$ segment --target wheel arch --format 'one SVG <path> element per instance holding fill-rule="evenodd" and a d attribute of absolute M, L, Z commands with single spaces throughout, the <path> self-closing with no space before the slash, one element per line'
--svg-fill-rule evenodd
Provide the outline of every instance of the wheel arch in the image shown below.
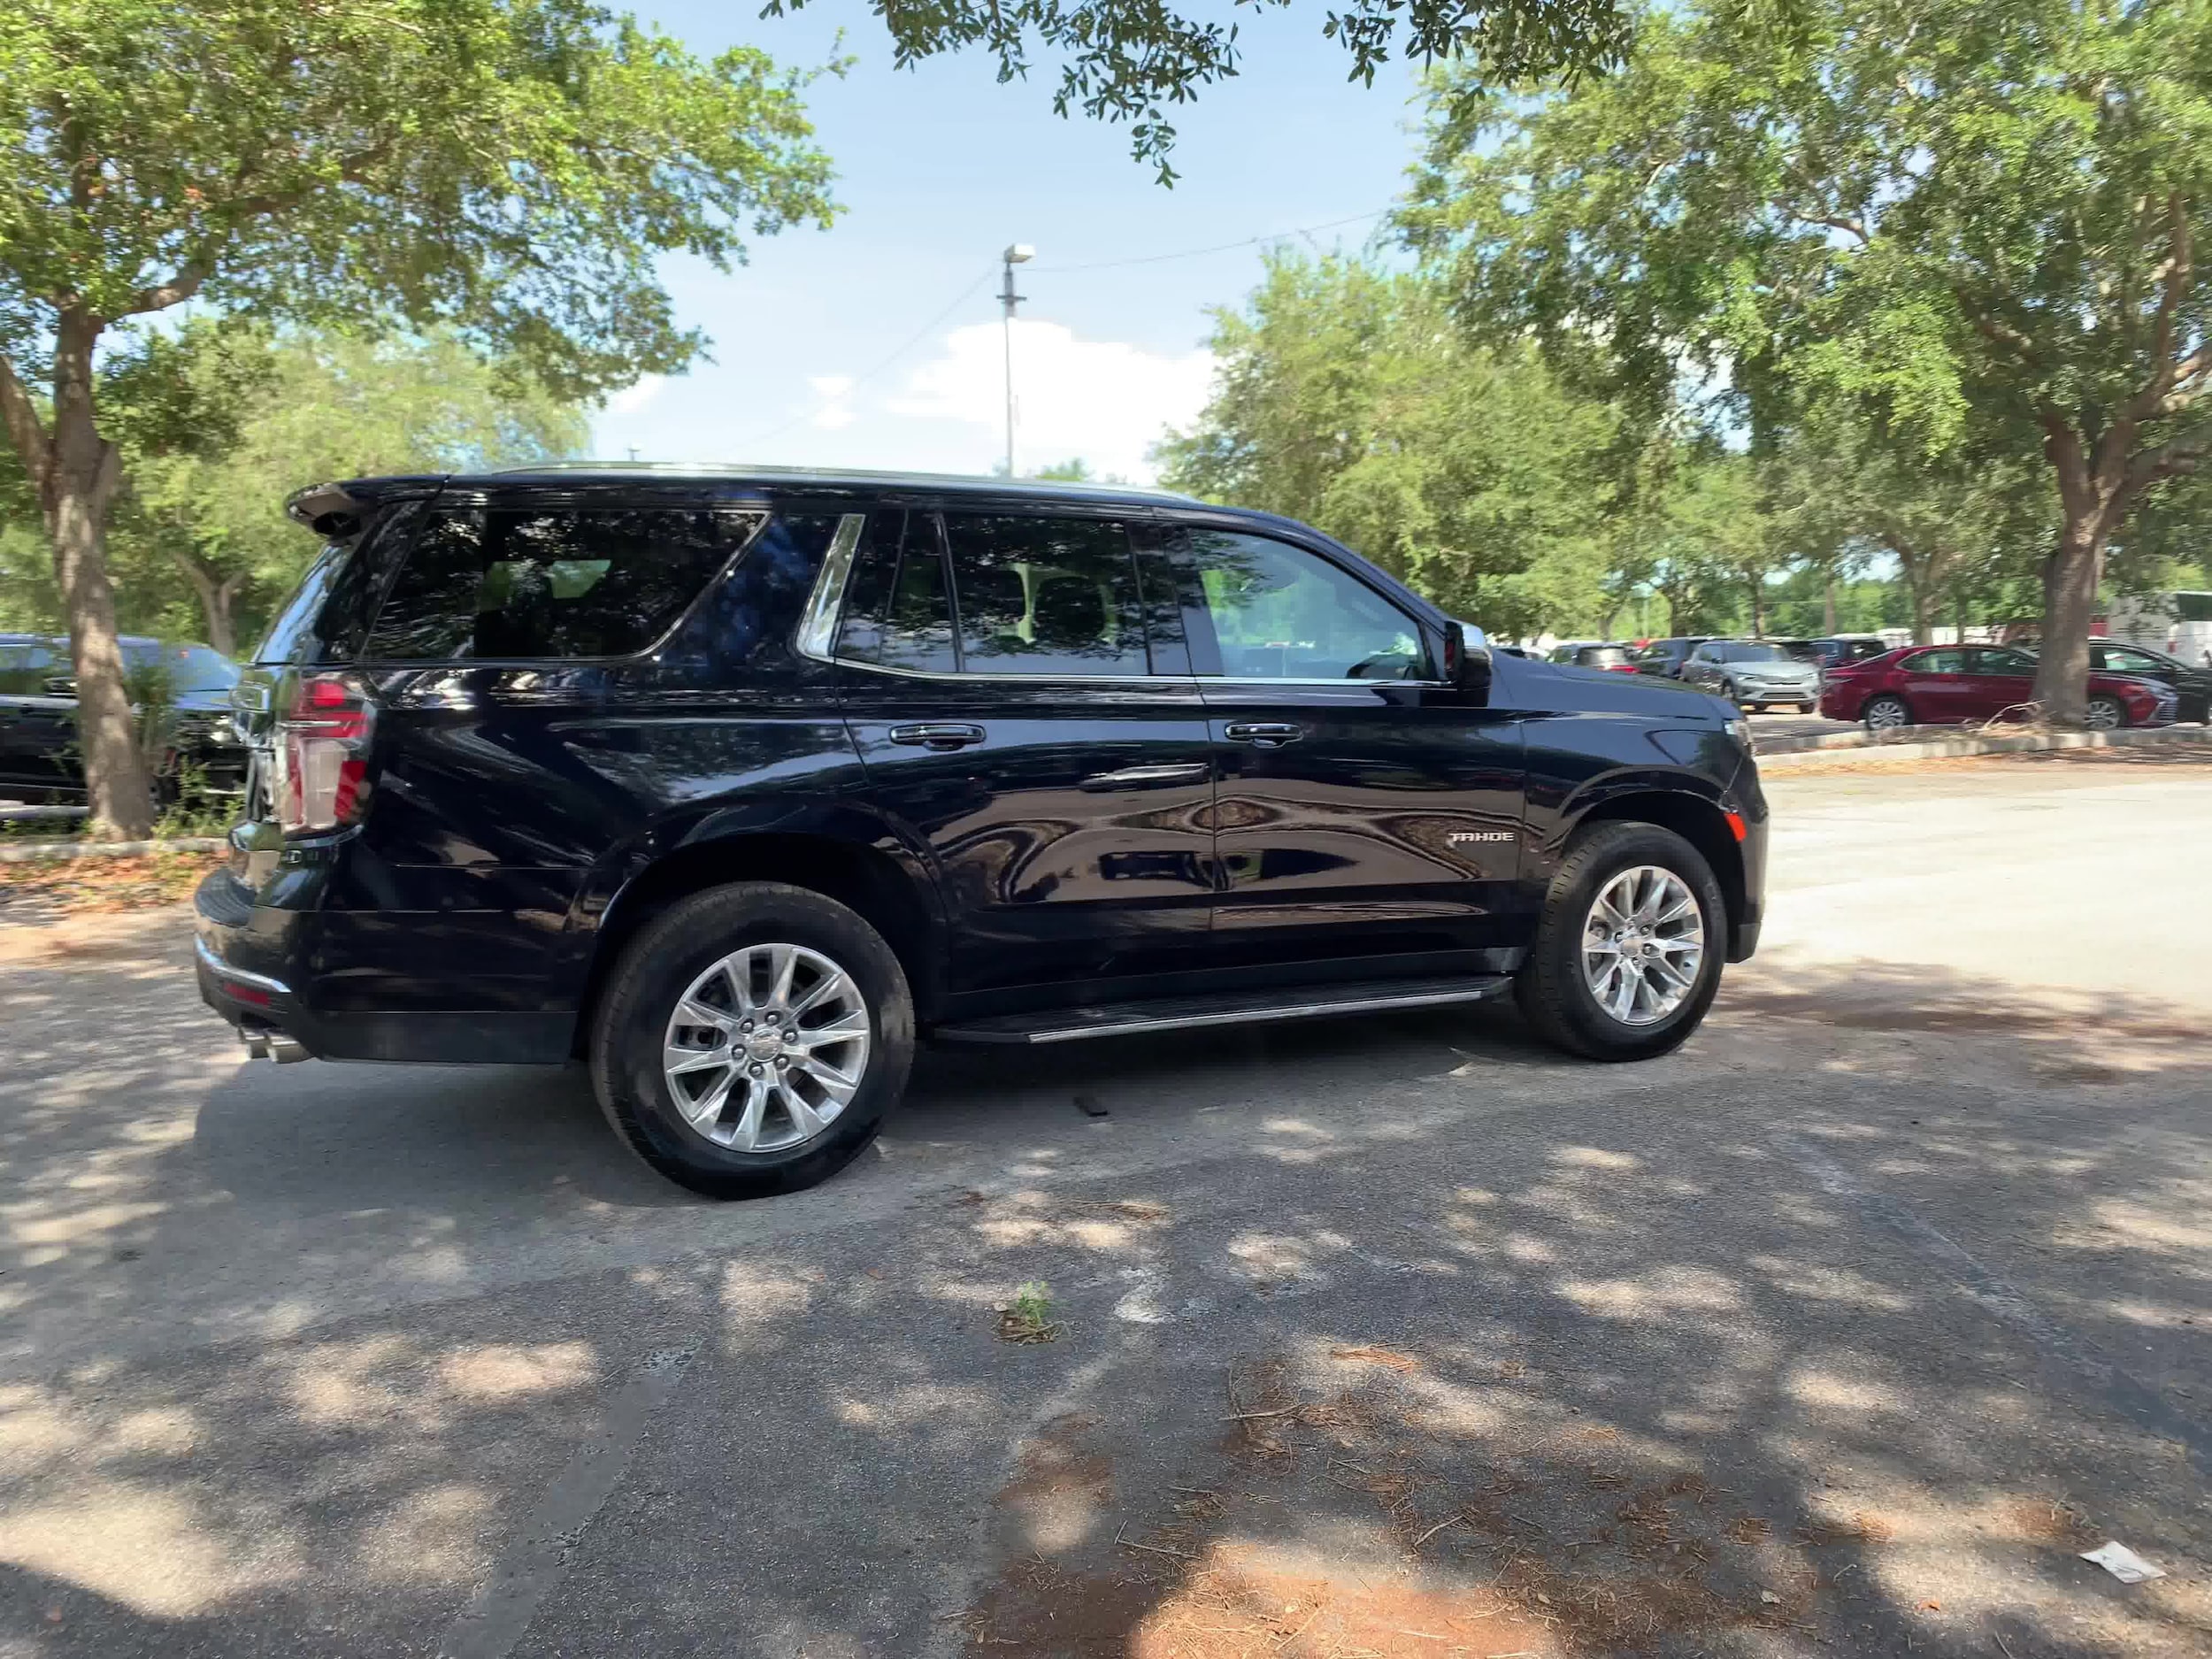
<path fill-rule="evenodd" d="M 907 977 L 918 1018 L 927 1018 L 941 996 L 944 920 L 932 872 L 893 836 L 865 834 L 864 824 L 850 821 L 808 826 L 706 828 L 656 855 L 634 859 L 600 910 L 584 978 L 571 1052 L 583 1057 L 595 1010 L 625 947 L 646 925 L 672 904 L 703 890 L 751 880 L 773 880 L 820 893 L 854 910 L 884 937 Z"/>
<path fill-rule="evenodd" d="M 1720 884 L 1731 931 L 1746 919 L 1748 908 L 1746 869 L 1740 842 L 1718 800 L 1701 792 L 1654 782 L 1637 782 L 1607 792 L 1575 817 L 1557 852 L 1561 860 L 1598 825 L 1617 822 L 1646 822 L 1678 833 L 1699 851 Z"/>

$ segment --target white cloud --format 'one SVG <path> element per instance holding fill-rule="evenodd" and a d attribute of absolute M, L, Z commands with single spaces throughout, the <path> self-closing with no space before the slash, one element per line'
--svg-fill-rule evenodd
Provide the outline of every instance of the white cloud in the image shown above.
<path fill-rule="evenodd" d="M 612 415 L 626 416 L 639 413 L 656 399 L 666 385 L 668 377 L 648 374 L 631 386 L 611 395 L 606 401 L 605 412 Z"/>
<path fill-rule="evenodd" d="M 1205 403 L 1213 370 L 1212 354 L 1202 349 L 1179 357 L 1163 356 L 1125 342 L 1083 341 L 1060 323 L 1018 319 L 1013 329 L 1013 365 L 1017 406 L 1017 465 L 1023 471 L 1080 457 L 1096 475 L 1115 475 L 1148 482 L 1156 473 L 1145 453 L 1172 426 L 1187 426 Z M 903 393 L 886 402 L 894 415 L 967 423 L 1003 437 L 1004 365 L 999 323 L 963 327 L 946 337 L 944 353 L 914 371 Z"/>
<path fill-rule="evenodd" d="M 847 399 L 856 383 L 854 377 L 848 375 L 810 376 L 809 385 L 821 401 L 823 405 L 811 415 L 811 425 L 825 430 L 839 430 L 854 423 L 856 414 Z"/>

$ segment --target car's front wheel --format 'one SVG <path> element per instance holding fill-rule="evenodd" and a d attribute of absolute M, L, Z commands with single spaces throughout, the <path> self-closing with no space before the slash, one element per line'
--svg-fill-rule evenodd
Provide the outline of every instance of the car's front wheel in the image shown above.
<path fill-rule="evenodd" d="M 2108 695 L 2100 694 L 2088 698 L 2085 710 L 2085 725 L 2091 730 L 2113 730 L 2126 726 L 2126 711 L 2118 699 Z"/>
<path fill-rule="evenodd" d="M 1531 956 L 1516 978 L 1516 999 L 1534 1031 L 1558 1048 L 1606 1062 L 1647 1058 L 1668 1052 L 1686 1039 L 1702 1019 L 1717 988 L 1724 954 L 1725 908 L 1719 885 L 1705 859 L 1690 843 L 1671 831 L 1643 823 L 1616 822 L 1599 825 L 1572 848 L 1549 885 Z"/>
<path fill-rule="evenodd" d="M 776 883 L 741 883 L 693 895 L 660 914 L 626 949 L 595 1020 L 590 1053 L 595 1087 L 611 1125 L 641 1160 L 671 1179 L 715 1198 L 739 1198 L 796 1190 L 826 1180 L 865 1147 L 902 1092 L 914 1047 L 910 988 L 895 955 L 866 920 L 848 907 L 813 891 Z"/>

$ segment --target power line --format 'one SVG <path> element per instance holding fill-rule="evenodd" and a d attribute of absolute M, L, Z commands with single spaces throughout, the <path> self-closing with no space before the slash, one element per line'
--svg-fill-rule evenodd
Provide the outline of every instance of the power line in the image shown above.
<path fill-rule="evenodd" d="M 836 398 L 848 397 L 891 367 L 970 299 L 976 290 L 997 273 L 989 267 L 975 277 L 958 295 L 904 342 L 836 395 Z M 739 441 L 755 444 L 779 435 L 820 411 L 810 406 L 768 429 Z"/>
<path fill-rule="evenodd" d="M 1039 265 L 1032 268 L 1039 274 L 1061 274 L 1124 268 L 1205 256 L 1312 234 L 1376 219 L 1392 211 L 1389 206 L 1327 222 L 1206 247 L 1143 257 L 1069 265 Z"/>

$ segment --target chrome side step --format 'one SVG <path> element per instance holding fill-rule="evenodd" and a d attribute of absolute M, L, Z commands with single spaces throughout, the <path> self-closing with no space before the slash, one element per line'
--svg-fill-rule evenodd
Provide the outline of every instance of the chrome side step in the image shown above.
<path fill-rule="evenodd" d="M 1040 1045 L 1091 1039 L 1468 1003 L 1487 999 L 1510 988 L 1510 975 L 1482 975 L 1302 987 L 1271 987 L 1268 992 L 1217 998 L 1174 998 L 1113 1005 L 1051 1010 L 938 1027 L 933 1035 L 944 1042 Z"/>

